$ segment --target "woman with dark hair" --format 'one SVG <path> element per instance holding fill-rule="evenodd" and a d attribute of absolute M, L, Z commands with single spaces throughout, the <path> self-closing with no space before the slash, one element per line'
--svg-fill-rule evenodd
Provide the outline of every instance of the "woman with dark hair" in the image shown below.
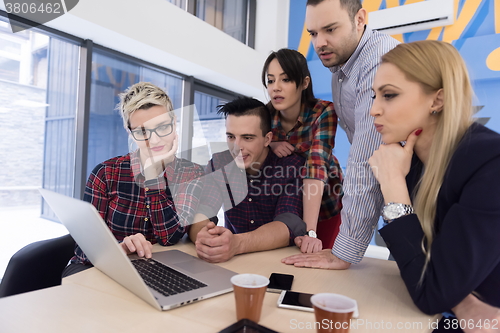
<path fill-rule="evenodd" d="M 262 75 L 262 83 L 267 89 L 271 101 L 267 105 L 273 118 L 272 124 L 273 138 L 271 148 L 277 156 L 282 157 L 296 153 L 307 159 L 301 174 L 304 179 L 303 196 L 304 213 L 303 218 L 307 226 L 307 235 L 296 237 L 295 242 L 302 252 L 309 253 L 317 252 L 325 248 L 332 248 L 340 227 L 340 215 L 342 190 L 341 186 L 342 176 L 339 164 L 332 152 L 334 145 L 337 123 L 337 116 L 331 102 L 314 98 L 311 78 L 306 59 L 299 52 L 289 49 L 281 49 L 270 54 L 264 65 Z"/>

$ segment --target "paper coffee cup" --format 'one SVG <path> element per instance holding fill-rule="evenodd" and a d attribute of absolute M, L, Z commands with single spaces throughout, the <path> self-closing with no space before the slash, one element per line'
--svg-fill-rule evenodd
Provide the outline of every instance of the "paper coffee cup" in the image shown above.
<path fill-rule="evenodd" d="M 230 279 L 233 286 L 236 305 L 236 313 L 237 321 L 244 319 L 249 319 L 255 322 L 259 322 L 261 314 L 263 302 L 267 287 L 269 283 L 269 279 L 263 276 L 255 274 L 237 274 Z"/>
<path fill-rule="evenodd" d="M 343 295 L 330 293 L 319 293 L 321 294 L 316 294 L 311 297 L 311 301 L 313 305 L 318 328 L 318 332 L 340 332 L 345 333 L 349 332 L 350 321 L 353 316 L 354 312 L 357 312 L 357 304 L 355 300 Z"/>

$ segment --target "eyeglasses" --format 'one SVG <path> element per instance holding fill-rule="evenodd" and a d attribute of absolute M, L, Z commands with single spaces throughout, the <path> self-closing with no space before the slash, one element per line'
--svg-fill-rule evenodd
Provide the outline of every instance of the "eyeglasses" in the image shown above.
<path fill-rule="evenodd" d="M 163 137 L 167 136 L 172 133 L 173 129 L 173 124 L 174 120 L 172 118 L 172 122 L 168 124 L 164 124 L 157 127 L 153 129 L 147 129 L 142 126 L 140 128 L 132 130 L 129 125 L 129 129 L 131 133 L 135 140 L 140 141 L 145 141 L 150 139 L 152 135 L 152 133 L 157 133 L 155 134 L 159 137 Z"/>

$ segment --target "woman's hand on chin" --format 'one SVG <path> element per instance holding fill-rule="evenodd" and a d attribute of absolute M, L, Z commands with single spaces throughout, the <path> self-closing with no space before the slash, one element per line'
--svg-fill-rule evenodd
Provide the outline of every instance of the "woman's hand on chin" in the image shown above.
<path fill-rule="evenodd" d="M 369 163 L 372 169 L 374 175 L 381 185 L 390 181 L 395 178 L 404 179 L 410 170 L 411 161 L 413 154 L 413 149 L 416 141 L 421 130 L 417 129 L 410 134 L 407 139 L 404 147 L 399 143 L 381 144 L 378 150 L 376 150 L 370 158 Z"/>
<path fill-rule="evenodd" d="M 157 155 L 152 155 L 148 151 L 146 157 L 141 153 L 141 162 L 145 173 L 146 179 L 150 179 L 155 178 L 164 170 L 166 166 L 173 161 L 177 151 L 178 147 L 178 137 L 175 133 L 175 137 L 172 143 L 172 147 L 168 152 Z"/>
<path fill-rule="evenodd" d="M 421 130 L 414 130 L 408 137 L 404 147 L 399 143 L 384 144 L 380 145 L 379 149 L 375 151 L 369 161 L 373 173 L 379 184 L 386 203 L 393 202 L 405 204 L 411 204 L 411 202 L 405 178 L 410 169 L 414 145 Z"/>

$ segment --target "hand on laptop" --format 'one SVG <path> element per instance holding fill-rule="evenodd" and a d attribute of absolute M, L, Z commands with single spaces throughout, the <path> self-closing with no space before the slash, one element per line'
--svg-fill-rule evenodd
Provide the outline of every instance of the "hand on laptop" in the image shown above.
<path fill-rule="evenodd" d="M 224 262 L 232 258 L 237 252 L 236 236 L 229 230 L 220 226 L 216 226 L 213 222 L 209 222 L 205 227 L 203 227 L 197 235 L 196 246 L 198 257 L 208 262 L 215 263 Z"/>
<path fill-rule="evenodd" d="M 121 244 L 122 247 L 125 251 L 127 255 L 129 254 L 136 253 L 140 257 L 152 258 L 152 248 L 153 246 L 150 241 L 146 240 L 143 234 L 137 233 L 138 234 L 128 236 L 124 238 Z"/>

